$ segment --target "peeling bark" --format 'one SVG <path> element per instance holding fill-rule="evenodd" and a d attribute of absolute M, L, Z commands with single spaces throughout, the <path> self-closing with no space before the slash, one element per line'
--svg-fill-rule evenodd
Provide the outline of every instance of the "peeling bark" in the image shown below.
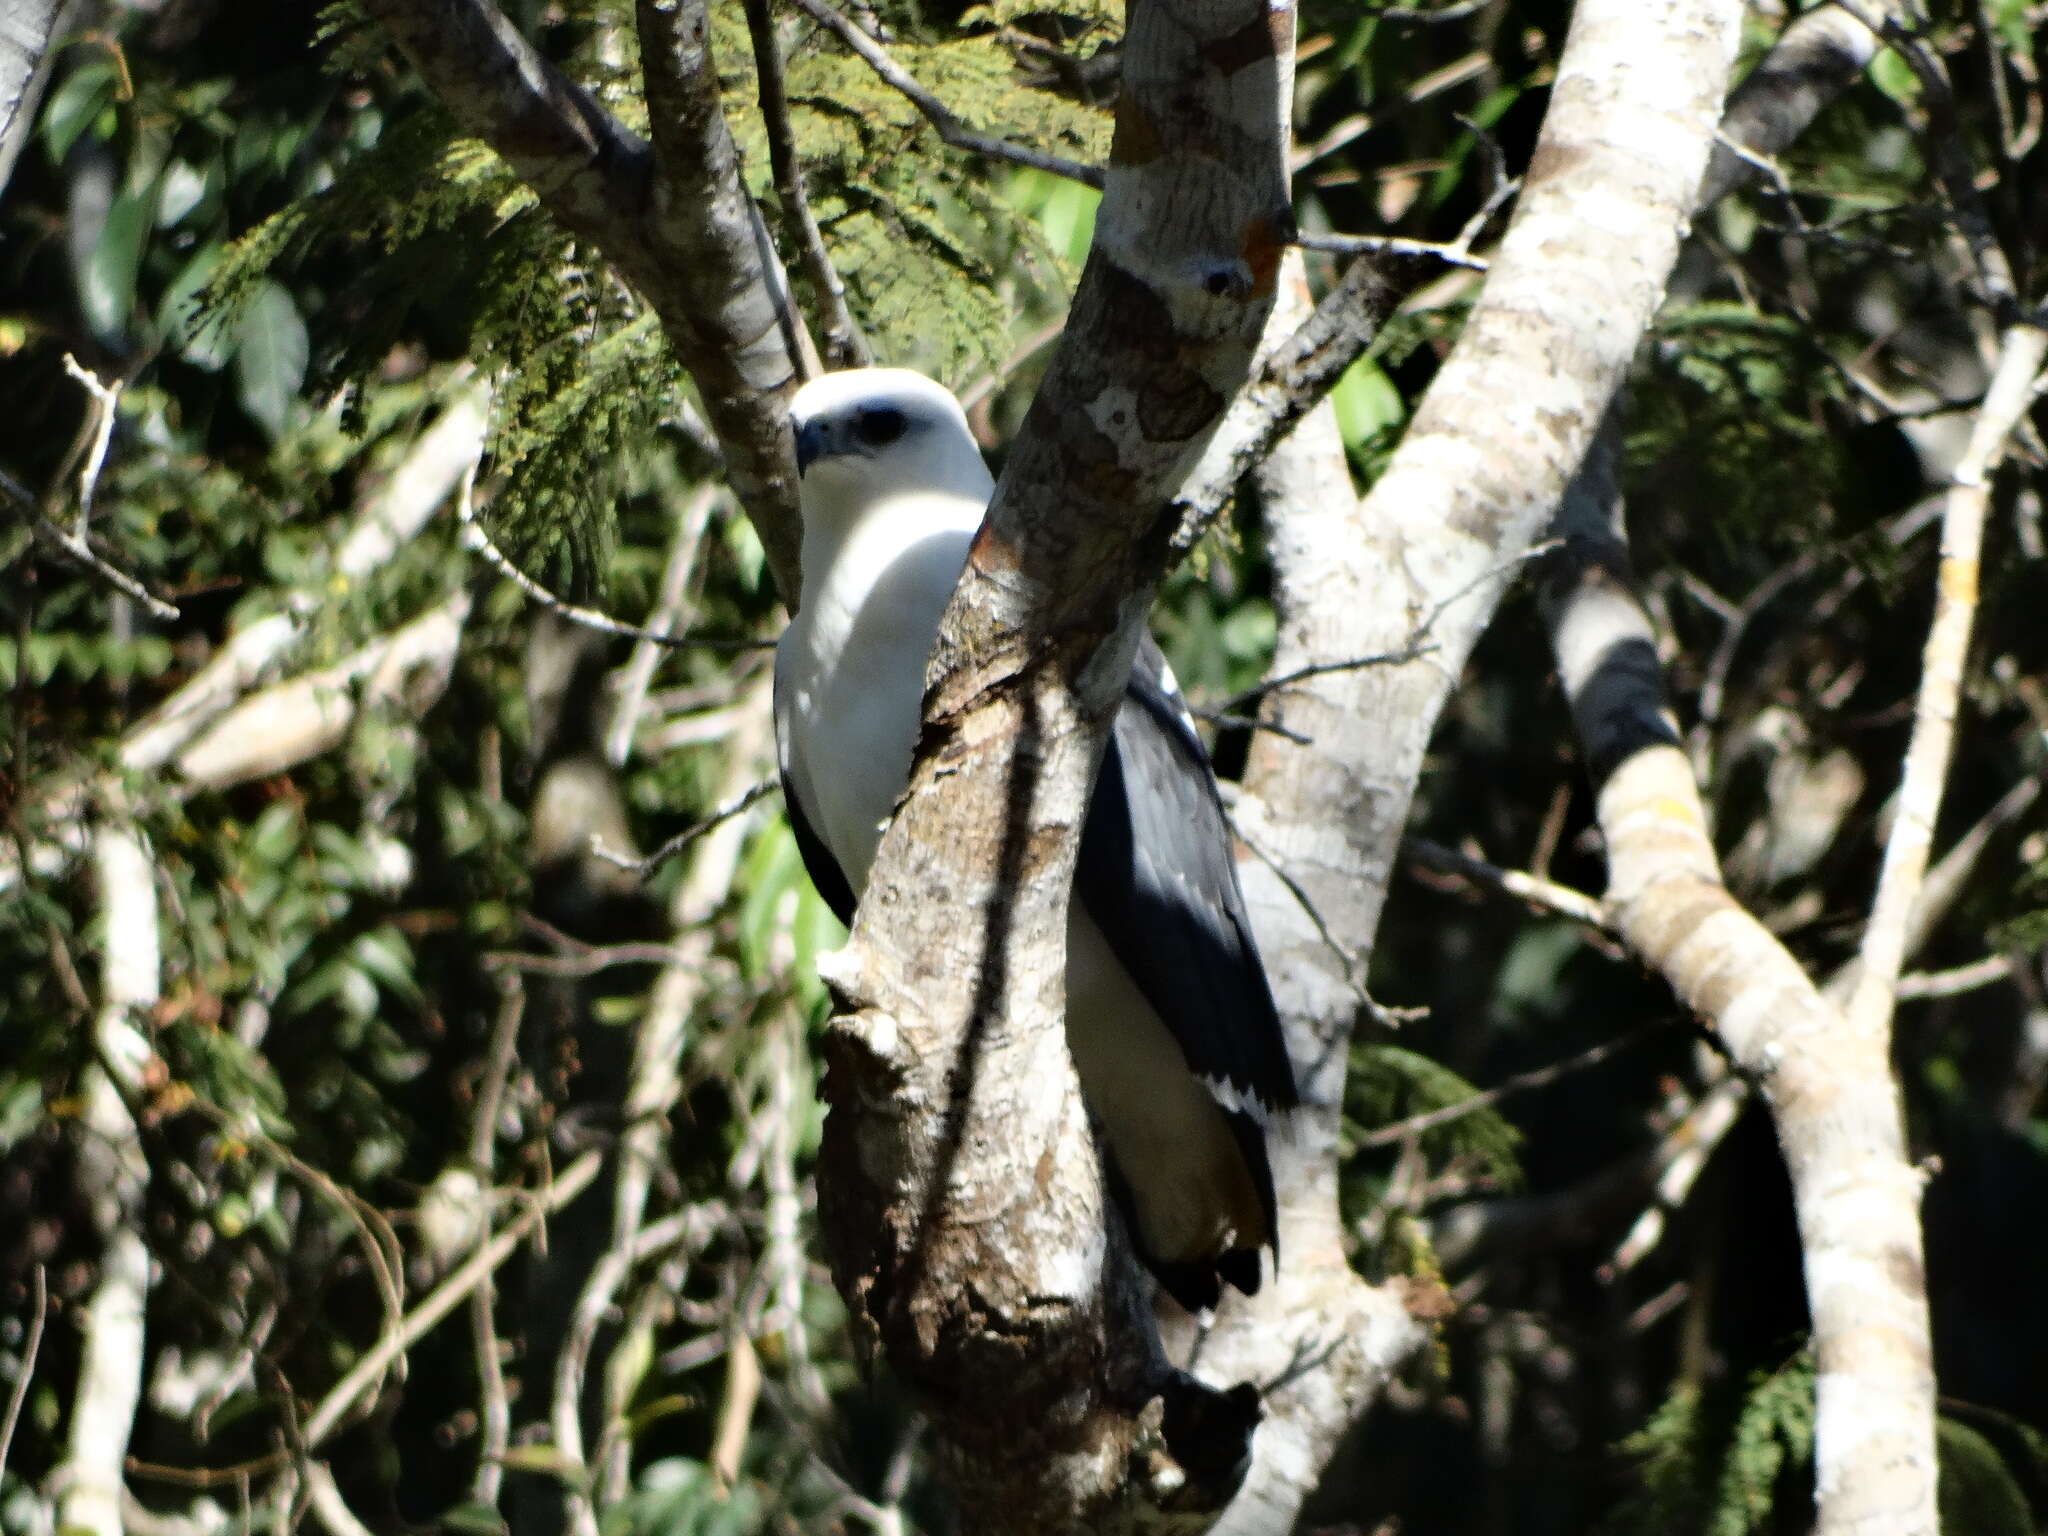
<path fill-rule="evenodd" d="M 1220 1508 L 1240 1477 L 1249 1394 L 1201 1391 L 1166 1368 L 1124 1237 L 1110 1210 L 1061 1025 L 1066 900 L 1089 786 L 1173 526 L 1167 502 L 1243 381 L 1273 296 L 1275 271 L 1290 228 L 1285 158 L 1294 11 L 1253 0 L 1139 4 L 1130 7 L 1118 123 L 1102 210 L 1063 346 L 1034 402 L 938 639 L 926 700 L 926 726 L 906 802 L 884 839 L 847 947 L 830 968 L 841 1011 L 827 1039 L 829 1118 L 819 1177 L 821 1214 L 837 1280 L 863 1332 L 929 1405 L 973 1524 L 1008 1531 L 1065 1529 Z M 1160 1419 L 1144 1406 L 1165 1392 Z"/>

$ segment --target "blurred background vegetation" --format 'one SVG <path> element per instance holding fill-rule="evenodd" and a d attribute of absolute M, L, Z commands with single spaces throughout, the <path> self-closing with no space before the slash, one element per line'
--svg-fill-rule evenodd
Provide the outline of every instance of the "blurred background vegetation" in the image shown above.
<path fill-rule="evenodd" d="M 146 1167 L 137 1214 L 150 1257 L 144 1385 L 126 1465 L 130 1530 L 282 1530 L 301 1516 L 309 1423 L 344 1503 L 373 1531 L 950 1530 L 914 1414 L 855 1358 L 812 1240 L 808 1177 L 820 1115 L 810 1042 L 825 1008 L 810 956 L 837 943 L 771 795 L 642 874 L 590 852 L 592 834 L 629 859 L 740 799 L 770 772 L 764 682 L 778 599 L 653 316 L 442 111 L 352 8 L 169 0 L 79 12 L 0 210 L 0 697 L 0 1389 L 19 1403 L 0 1481 L 0 1532 L 48 1532 L 106 1234 L 87 1106 L 104 944 L 83 829 L 104 808 L 134 818 L 153 870 L 162 958 L 144 1068 L 122 1087 Z M 1311 1526 L 1425 1532 L 1799 1532 L 1810 1521 L 1810 1370 L 1789 1192 L 1767 1126 L 1672 999 L 1595 930 L 1418 860 L 1396 884 L 1372 968 L 1383 1016 L 1360 1031 L 1344 1188 L 1364 1273 L 1440 1276 L 1454 1299 L 1431 1352 L 1351 1437 L 1310 1509 Z M 1928 188 L 1928 103 L 1888 56 L 1759 184 L 1701 220 L 1635 382 L 1627 464 L 1633 538 L 1733 885 L 1819 976 L 1848 958 L 1873 883 L 1931 604 L 1932 503 L 1983 385 L 1982 355 Z M 1898 1059 L 1915 1150 L 1929 1160 L 1928 1255 L 1942 1393 L 1946 1528 L 1990 1535 L 2048 1528 L 2048 976 L 2048 838 L 2036 801 L 2048 714 L 2038 437 L 1997 498 L 1964 726 L 1936 853 L 1960 847 L 1898 1023 Z M 877 360 L 930 370 L 969 398 L 993 457 L 1030 397 L 1090 235 L 1095 193 L 946 151 L 916 111 L 807 20 L 783 19 L 793 123 L 815 209 Z M 1303 228 L 1448 240 L 1528 158 L 1569 8 L 1539 0 L 1404 9 L 1310 0 L 1301 16 L 1298 203 Z M 1509 602 L 1471 664 L 1417 801 L 1417 837 L 1593 892 L 1604 882 L 1588 797 L 1532 609 Z M 974 127 L 1087 161 L 1105 149 L 1121 8 L 1012 0 L 962 7 L 875 6 L 901 62 Z M 1937 17 L 1969 145 L 2009 252 L 2043 259 L 2038 7 L 1988 0 Z M 1259 680 L 1274 634 L 1256 505 L 1248 499 L 1163 591 L 1154 624 L 1193 699 L 1220 707 Z M 1354 468 L 1371 477 L 1455 334 L 1476 281 L 1423 263 L 1381 338 L 1335 395 Z M 245 632 L 284 636 L 242 686 L 245 710 L 306 677 L 323 731 L 266 758 L 259 712 L 144 763 L 138 729 Z M 507 5 L 520 28 L 632 122 L 638 97 L 630 8 L 603 0 Z M 686 639 L 662 645 L 564 622 L 471 548 L 430 436 L 483 421 L 476 515 L 502 554 L 561 597 Z M 750 183 L 776 221 L 742 11 L 715 5 L 715 42 Z M 90 547 L 176 611 L 169 617 L 64 553 L 100 413 L 64 357 L 120 391 L 90 502 Z M 457 1306 L 366 1384 L 348 1373 L 454 1275 Z M 594 1149 L 608 1155 L 590 1188 L 532 1223 L 537 1195 Z M 540 1229 L 476 1285 L 463 1268 L 486 1230 Z M 350 536 L 424 493 L 416 531 L 371 547 Z M 445 640 L 394 662 L 389 637 L 436 615 Z M 1226 722 L 1214 747 L 1229 778 L 1246 743 Z M 1401 1123 L 1501 1089 L 1427 1130 Z"/>

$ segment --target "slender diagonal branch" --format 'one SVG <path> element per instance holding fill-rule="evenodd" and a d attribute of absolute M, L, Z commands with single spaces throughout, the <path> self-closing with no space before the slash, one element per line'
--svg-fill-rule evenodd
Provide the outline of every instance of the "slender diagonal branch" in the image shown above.
<path fill-rule="evenodd" d="M 1953 473 L 1945 501 L 1934 617 L 1923 654 L 1923 674 L 1893 822 L 1870 919 L 1859 954 L 1860 971 L 1845 1010 L 1852 1029 L 1887 1037 L 1892 1004 L 1907 945 L 1909 921 L 1924 877 L 1952 751 L 1963 670 L 1976 605 L 1983 526 L 1990 495 L 1990 477 L 2016 424 L 2034 398 L 2048 351 L 2048 330 L 2021 324 L 2006 331 L 1998 365 L 1961 462 Z"/>
<path fill-rule="evenodd" d="M 976 155 L 1042 171 L 1100 189 L 1105 185 L 1101 169 L 971 131 L 939 98 L 898 65 L 883 46 L 856 23 L 823 0 L 796 0 L 802 11 L 834 33 L 884 81 L 914 105 L 948 146 Z"/>
<path fill-rule="evenodd" d="M 833 369 L 869 366 L 871 355 L 847 307 L 844 286 L 831 259 L 807 198 L 790 118 L 781 52 L 768 0 L 744 0 L 759 85 L 759 102 L 768 142 L 771 170 L 784 221 L 798 252 L 824 321 L 824 362 Z"/>

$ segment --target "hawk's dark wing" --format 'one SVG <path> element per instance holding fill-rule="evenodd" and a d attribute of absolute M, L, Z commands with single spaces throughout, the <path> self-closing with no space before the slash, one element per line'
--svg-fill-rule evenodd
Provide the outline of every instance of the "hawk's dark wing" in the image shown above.
<path fill-rule="evenodd" d="M 1191 1069 L 1228 1114 L 1273 1226 L 1273 1196 L 1262 1127 L 1265 1116 L 1293 1108 L 1299 1099 L 1275 1004 L 1251 932 L 1232 852 L 1231 834 L 1209 761 L 1155 644 L 1145 637 L 1118 714 L 1082 836 L 1075 891 L 1122 965 L 1177 1041 Z M 1244 1290 L 1256 1289 L 1257 1259 L 1252 1253 L 1249 1287 L 1226 1267 L 1223 1275 Z"/>

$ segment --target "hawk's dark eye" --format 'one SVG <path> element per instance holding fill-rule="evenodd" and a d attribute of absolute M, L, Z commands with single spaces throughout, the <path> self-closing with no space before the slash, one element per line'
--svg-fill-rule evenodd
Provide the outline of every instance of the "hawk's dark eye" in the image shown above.
<path fill-rule="evenodd" d="M 908 427 L 907 417 L 902 411 L 891 408 L 875 408 L 861 411 L 855 420 L 856 433 L 863 443 L 872 447 L 886 446 L 902 436 Z"/>

